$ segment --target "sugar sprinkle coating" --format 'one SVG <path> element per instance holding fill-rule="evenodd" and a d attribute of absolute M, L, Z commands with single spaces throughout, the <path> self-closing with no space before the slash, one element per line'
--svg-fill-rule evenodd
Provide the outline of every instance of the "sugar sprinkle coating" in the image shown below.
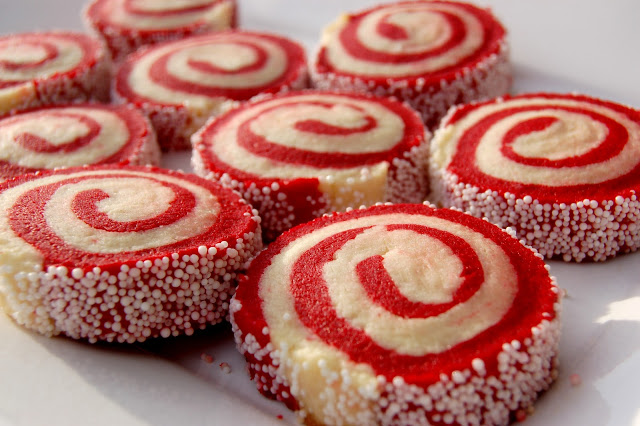
<path fill-rule="evenodd" d="M 46 335 L 65 334 L 73 338 L 125 342 L 142 341 L 151 337 L 165 337 L 187 334 L 225 319 L 236 278 L 262 246 L 258 214 L 234 193 L 216 184 L 192 175 L 149 167 L 93 166 L 24 175 L 0 185 L 0 241 L 5 249 L 0 254 L 0 307 L 18 323 Z"/>
<path fill-rule="evenodd" d="M 427 158 L 429 137 L 418 115 L 408 107 L 396 101 L 363 95 L 308 91 L 298 91 L 274 96 L 264 96 L 213 119 L 192 137 L 193 151 L 192 164 L 196 173 L 218 181 L 240 192 L 260 213 L 265 236 L 271 240 L 285 230 L 329 212 L 389 201 L 421 203 L 425 199 L 429 185 L 427 179 Z"/>
<path fill-rule="evenodd" d="M 174 0 L 94 0 L 86 8 L 83 16 L 85 24 L 104 40 L 111 53 L 113 60 L 119 63 L 129 54 L 145 46 L 205 33 L 233 28 L 237 25 L 237 0 L 182 0 L 178 2 Z"/>
<path fill-rule="evenodd" d="M 57 31 L 14 34 L 0 37 L 0 116 L 26 109 L 41 106 L 64 104 L 74 102 L 98 101 L 105 102 L 109 100 L 111 65 L 110 56 L 99 41 L 82 33 Z"/>
<path fill-rule="evenodd" d="M 467 3 L 444 1 L 406 1 L 385 4 L 340 17 L 325 29 L 311 70 L 313 84 L 316 88 L 374 94 L 380 96 L 394 96 L 407 102 L 420 113 L 427 127 L 434 128 L 452 105 L 491 98 L 507 93 L 511 84 L 512 74 L 504 28 L 490 12 Z"/>
<path fill-rule="evenodd" d="M 238 31 L 224 31 L 157 45 L 130 56 L 118 70 L 114 85 L 113 97 L 117 102 L 134 104 L 148 115 L 155 127 L 162 150 L 190 149 L 190 136 L 212 116 L 217 116 L 230 108 L 259 94 L 281 92 L 308 87 L 308 76 L 305 51 L 302 46 L 292 40 L 272 34 L 236 30 Z"/>
<path fill-rule="evenodd" d="M 306 422 L 322 424 L 506 424 L 518 410 L 531 408 L 536 398 L 556 377 L 560 324 L 561 294 L 539 255 L 496 226 L 461 212 L 415 204 L 386 205 L 326 216 L 287 231 L 256 258 L 231 301 L 231 317 L 236 343 L 247 360 L 249 372 L 260 393 L 284 402 Z"/>
<path fill-rule="evenodd" d="M 23 174 L 39 170 L 95 164 L 118 163 L 127 163 L 135 165 L 158 165 L 160 161 L 160 151 L 153 128 L 148 119 L 133 107 L 96 104 L 77 104 L 64 106 L 44 107 L 28 110 L 0 120 L 0 181 Z"/>
<path fill-rule="evenodd" d="M 566 261 L 602 261 L 622 253 L 637 250 L 640 245 L 640 203 L 637 196 L 640 180 L 640 111 L 617 104 L 580 95 L 548 94 L 526 94 L 452 109 L 436 133 L 431 148 L 431 165 L 432 201 L 467 211 L 475 216 L 483 217 L 500 226 L 513 228 L 520 239 L 533 246 L 546 258 L 560 258 Z"/>

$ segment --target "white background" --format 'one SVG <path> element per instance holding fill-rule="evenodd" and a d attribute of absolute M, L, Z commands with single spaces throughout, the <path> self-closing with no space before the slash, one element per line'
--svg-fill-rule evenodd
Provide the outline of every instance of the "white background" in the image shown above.
<path fill-rule="evenodd" d="M 234 350 L 228 327 L 218 326 L 190 338 L 169 339 L 135 346 L 91 345 L 62 338 L 47 339 L 18 328 L 5 315 L 0 315 L 0 425 L 118 424 L 190 425 L 219 424 L 281 424 L 294 421 L 283 405 L 261 398 L 245 376 L 243 360 Z M 550 262 L 552 272 L 569 295 L 564 302 L 560 376 L 555 384 L 537 403 L 535 413 L 526 420 L 526 425 L 640 425 L 640 254 L 634 253 L 599 264 L 569 264 Z M 515 70 L 514 92 L 536 91 L 581 92 L 640 108 L 640 2 L 636 0 L 484 0 L 476 3 L 490 6 L 507 27 Z M 356 10 L 378 2 L 362 0 L 239 0 L 243 28 L 276 32 L 299 40 L 312 53 L 322 27 L 343 11 Z M 55 29 L 83 29 L 80 16 L 83 0 L 0 0 L 0 33 Z M 168 167 L 188 166 L 188 154 L 172 155 L 164 160 Z M 218 366 L 222 361 L 230 364 L 233 372 L 226 374 Z M 573 386 L 568 377 L 578 373 L 583 383 Z M 214 363 L 202 361 L 201 354 L 214 356 Z"/>

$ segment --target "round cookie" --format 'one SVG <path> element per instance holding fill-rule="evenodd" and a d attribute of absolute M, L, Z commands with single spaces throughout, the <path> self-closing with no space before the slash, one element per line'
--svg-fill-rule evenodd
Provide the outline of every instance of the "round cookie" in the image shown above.
<path fill-rule="evenodd" d="M 428 137 L 418 114 L 404 105 L 393 100 L 362 95 L 307 91 L 298 91 L 249 102 L 210 121 L 192 138 L 193 150 L 192 165 L 196 173 L 219 181 L 241 193 L 260 213 L 266 239 L 272 239 L 284 230 L 329 212 L 381 202 L 423 202 L 428 191 L 427 170 Z"/>
<path fill-rule="evenodd" d="M 79 104 L 63 106 L 44 107 L 26 111 L 0 120 L 0 180 L 4 180 L 23 174 L 39 170 L 95 164 L 119 163 L 159 165 L 160 159 L 160 150 L 157 144 L 154 130 L 146 117 L 133 107 L 96 104 Z"/>
<path fill-rule="evenodd" d="M 237 9 L 236 0 L 184 0 L 180 1 L 170 0 L 94 0 L 87 7 L 84 14 L 86 26 L 92 29 L 104 40 L 116 62 L 121 62 L 129 54 L 144 46 L 214 31 L 225 30 L 236 26 Z"/>
<path fill-rule="evenodd" d="M 489 11 L 466 3 L 446 1 L 407 1 L 379 5 L 359 12 L 342 15 L 325 29 L 311 71 L 313 84 L 317 88 L 371 93 L 380 96 L 394 96 L 409 103 L 413 108 L 420 112 L 427 127 L 433 128 L 452 105 L 485 98 L 491 98 L 507 93 L 511 84 L 511 70 L 504 27 Z"/>
<path fill-rule="evenodd" d="M 228 313 L 228 302 L 235 289 L 235 279 L 261 247 L 261 233 L 257 213 L 236 194 L 221 186 L 193 175 L 150 167 L 118 166 L 90 166 L 23 175 L 0 185 L 0 242 L 4 248 L 0 253 L 0 307 L 18 323 L 46 335 L 65 334 L 73 338 L 125 342 L 135 342 L 159 336 L 166 337 L 192 333 L 197 329 L 222 321 Z"/>
<path fill-rule="evenodd" d="M 68 32 L 40 32 L 32 33 L 14 34 L 0 37 L 0 116 L 13 112 L 33 107 L 94 100 L 101 101 L 109 101 L 110 70 L 111 64 L 109 56 L 100 42 L 82 33 Z"/>
<path fill-rule="evenodd" d="M 254 259 L 229 306 L 237 345 L 246 358 L 250 375 L 262 394 L 283 401 L 309 424 L 507 424 L 514 411 L 530 409 L 540 391 L 546 390 L 556 375 L 559 328 L 560 293 L 541 258 L 506 232 L 488 222 L 457 211 L 418 204 L 381 205 L 323 217 L 286 232 Z"/>
<path fill-rule="evenodd" d="M 640 187 L 640 111 L 610 102 L 580 95 L 540 93 L 516 96 L 473 105 L 461 106 L 451 111 L 435 135 L 431 148 L 432 197 L 434 201 L 465 210 L 476 216 L 483 217 L 500 226 L 513 228 L 519 237 L 548 258 L 561 258 L 566 261 L 605 260 L 619 253 L 637 250 L 640 244 L 637 228 L 640 224 L 640 203 L 636 195 Z"/>
<path fill-rule="evenodd" d="M 162 150 L 190 149 L 190 136 L 212 116 L 218 115 L 241 101 L 245 101 L 260 93 L 273 93 L 306 87 L 308 79 L 305 50 L 298 44 L 288 39 L 271 34 L 242 31 L 225 31 L 157 45 L 130 56 L 119 69 L 115 80 L 114 97 L 118 101 L 131 103 L 142 109 L 150 118 L 155 127 Z"/>

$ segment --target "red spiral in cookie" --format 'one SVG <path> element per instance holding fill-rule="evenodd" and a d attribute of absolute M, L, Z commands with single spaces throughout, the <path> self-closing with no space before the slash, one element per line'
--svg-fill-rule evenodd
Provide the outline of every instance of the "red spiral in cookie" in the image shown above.
<path fill-rule="evenodd" d="M 442 164 L 463 181 L 471 182 L 483 189 L 507 191 L 517 195 L 529 195 L 538 200 L 571 203 L 589 197 L 601 197 L 638 187 L 640 182 L 640 113 L 629 108 L 586 97 L 557 95 L 524 95 L 501 101 L 460 108 L 442 124 L 456 129 L 456 134 L 444 145 L 434 145 L 434 150 L 451 152 Z"/>
<path fill-rule="evenodd" d="M 466 67 L 473 66 L 480 61 L 500 51 L 500 43 L 504 36 L 504 29 L 489 12 L 469 4 L 438 1 L 402 2 L 383 5 L 342 18 L 332 30 L 333 35 L 324 43 L 318 58 L 319 70 L 377 78 L 403 78 L 429 75 L 428 79 L 448 78 Z"/>
<path fill-rule="evenodd" d="M 94 104 L 42 108 L 24 112 L 0 121 L 0 177 L 5 179 L 25 173 L 37 170 L 93 164 L 128 162 L 132 164 L 158 164 L 160 153 L 151 124 L 139 111 L 127 106 L 110 106 Z"/>
<path fill-rule="evenodd" d="M 239 189 L 258 209 L 265 220 L 265 228 L 281 232 L 292 224 L 283 224 L 291 214 L 297 217 L 289 222 L 298 223 L 328 211 L 387 201 L 410 201 L 421 202 L 426 194 L 427 188 L 425 170 L 427 143 L 424 126 L 416 113 L 399 102 L 360 95 L 310 91 L 306 92 L 292 92 L 248 103 L 213 120 L 197 133 L 192 140 L 194 147 L 193 167 L 200 175 L 211 175 Z M 278 214 L 268 199 L 273 199 L 281 204 L 298 198 L 304 203 L 285 210 L 275 224 L 271 224 L 271 217 Z M 303 213 L 315 209 L 316 214 Z M 259 190 L 254 195 L 253 187 Z"/>
<path fill-rule="evenodd" d="M 144 100 L 171 105 L 188 100 L 196 102 L 211 102 L 222 99 L 245 100 L 261 92 L 275 92 L 296 82 L 301 78 L 303 73 L 304 51 L 298 44 L 275 35 L 236 31 L 238 32 L 223 32 L 170 43 L 150 49 L 127 61 L 119 71 L 115 90 L 131 101 Z"/>
<path fill-rule="evenodd" d="M 81 68 L 95 60 L 95 50 L 98 46 L 95 41 L 83 35 L 70 33 L 27 33 L 0 37 L 0 88 L 4 88 L 56 73 L 68 72 L 76 68 Z"/>
<path fill-rule="evenodd" d="M 22 238 L 44 255 L 44 267 L 50 264 L 62 264 L 82 268 L 91 267 L 103 257 L 115 262 L 126 262 L 133 255 L 161 253 L 201 244 L 206 234 L 227 231 L 234 234 L 241 230 L 229 225 L 235 210 L 221 208 L 221 201 L 205 186 L 193 184 L 190 180 L 177 178 L 154 171 L 109 168 L 76 172 L 77 174 L 59 173 L 39 179 L 32 185 L 24 185 L 10 191 L 16 193 L 23 188 L 8 211 L 9 223 L 16 237 Z M 223 195 L 232 198 L 224 191 Z"/>
<path fill-rule="evenodd" d="M 0 256 L 7 285 L 2 294 L 9 311 L 19 322 L 46 334 L 63 332 L 73 337 L 124 341 L 141 340 L 153 336 L 190 332 L 223 319 L 236 271 L 242 269 L 260 244 L 260 231 L 250 207 L 229 190 L 191 175 L 140 167 L 94 167 L 49 172 L 8 181 L 1 189 L 0 196 L 3 212 L 0 218 L 0 234 L 13 251 Z M 69 298 L 72 292 L 84 295 Z M 28 277 L 29 286 L 22 283 Z"/>
<path fill-rule="evenodd" d="M 45 32 L 17 34 L 0 37 L 0 94 L 2 98 L 0 105 L 0 115 L 10 111 L 36 105 L 94 99 L 105 100 L 108 95 L 104 81 L 97 81 L 102 78 L 109 79 L 106 75 L 108 61 L 99 42 L 81 33 L 63 32 Z"/>
<path fill-rule="evenodd" d="M 387 100 L 347 94 L 312 92 L 298 92 L 279 96 L 255 102 L 234 110 L 213 121 L 201 131 L 196 139 L 203 161 L 222 171 L 229 171 L 240 178 L 250 177 L 254 179 L 275 178 L 315 177 L 331 173 L 330 169 L 349 169 L 390 161 L 417 144 L 424 136 L 424 129 L 417 115 L 399 103 Z M 274 164 L 280 168 L 273 169 Z"/>
<path fill-rule="evenodd" d="M 509 411 L 532 403 L 537 393 L 551 382 L 552 359 L 557 351 L 556 290 L 543 262 L 516 240 L 493 225 L 459 212 L 409 204 L 373 207 L 317 220 L 282 235 L 252 263 L 246 283 L 241 283 L 231 308 L 237 341 L 262 392 L 273 394 L 321 422 L 409 423 L 415 414 L 437 422 L 445 416 L 507 416 Z M 503 383 L 504 394 L 495 397 L 493 408 L 483 407 L 482 398 L 464 397 L 465 406 L 454 404 L 444 387 L 439 404 L 432 390 L 451 380 L 471 394 L 488 395 L 495 379 Z M 542 352 L 546 367 L 532 374 L 530 362 Z M 522 352 L 512 370 L 505 367 L 512 355 L 504 344 Z M 545 338 L 536 342 L 532 329 L 544 329 Z M 394 406 L 405 403 L 410 406 L 394 411 Z"/>

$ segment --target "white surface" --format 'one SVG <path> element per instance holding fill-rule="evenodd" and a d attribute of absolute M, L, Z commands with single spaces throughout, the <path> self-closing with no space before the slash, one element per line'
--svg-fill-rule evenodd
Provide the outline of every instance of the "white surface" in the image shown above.
<path fill-rule="evenodd" d="M 282 414 L 286 423 L 294 420 L 283 406 L 260 397 L 244 373 L 243 359 L 235 352 L 228 329 L 222 325 L 192 337 L 152 342 L 132 348 L 79 343 L 62 338 L 47 339 L 22 330 L 0 314 L 0 424 L 17 425 L 48 424 L 152 424 L 156 425 L 243 424 L 283 424 L 276 416 Z M 554 386 L 537 403 L 535 413 L 526 420 L 525 425 L 640 425 L 640 394 L 637 390 L 640 375 L 640 256 L 637 252 L 600 264 L 566 264 L 551 262 L 552 272 L 569 294 L 564 303 L 560 375 Z M 577 91 L 640 107 L 640 54 L 637 46 L 640 41 L 640 3 L 636 0 L 597 1 L 565 0 L 483 0 L 481 4 L 490 5 L 509 30 L 516 72 L 514 91 Z M 377 2 L 358 0 L 240 0 L 242 27 L 277 32 L 300 40 L 312 52 L 321 28 L 344 10 L 355 10 Z M 82 29 L 79 13 L 83 0 L 0 0 L 0 33 L 52 29 Z M 188 154 L 176 154 L 164 163 L 171 167 L 188 167 Z M 583 383 L 574 387 L 568 378 L 573 374 L 579 374 Z M 218 364 L 228 361 L 233 373 L 224 374 Z M 212 365 L 200 359 L 203 352 L 214 357 Z"/>

